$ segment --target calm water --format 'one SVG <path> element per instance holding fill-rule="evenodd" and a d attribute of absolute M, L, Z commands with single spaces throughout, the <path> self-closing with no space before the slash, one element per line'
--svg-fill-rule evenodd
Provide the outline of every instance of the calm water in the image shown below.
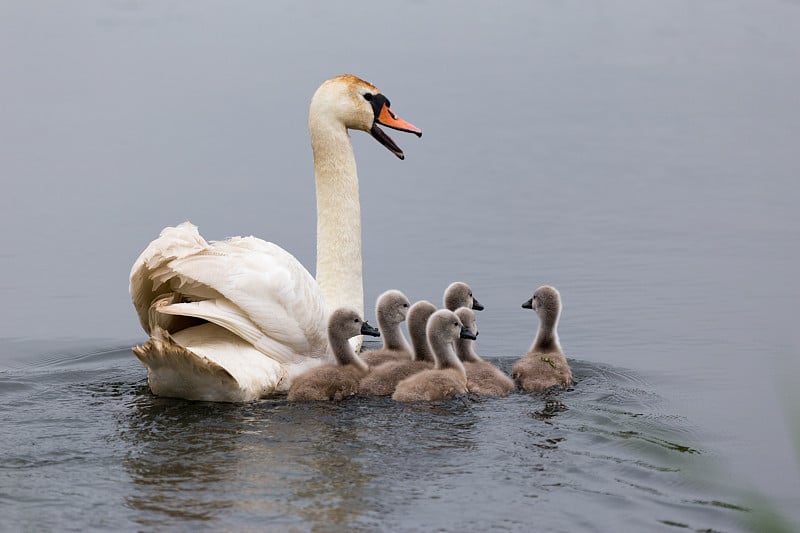
<path fill-rule="evenodd" d="M 791 1 L 547 2 L 492 5 L 424 1 L 388 8 L 362 2 L 339 9 L 324 3 L 108 2 L 11 2 L 0 5 L 0 223 L 5 230 L 0 257 L 0 293 L 5 303 L 0 328 L 0 530 L 94 529 L 451 530 L 613 530 L 742 530 L 755 513 L 758 494 L 787 516 L 800 520 L 799 417 L 792 379 L 800 372 L 796 272 L 800 257 L 800 155 L 800 4 Z M 501 400 L 466 399 L 428 406 L 398 406 L 387 400 L 356 400 L 334 405 L 291 405 L 279 398 L 238 406 L 153 398 L 129 346 L 144 339 L 127 293 L 127 274 L 137 255 L 162 228 L 190 218 L 208 239 L 251 233 L 282 245 L 310 267 L 314 266 L 315 203 L 306 117 L 309 98 L 320 81 L 345 71 L 357 74 L 381 87 L 400 116 L 424 129 L 423 138 L 393 133 L 408 158 L 401 163 L 366 135 L 354 133 L 361 185 L 368 318 L 376 295 L 390 287 L 439 303 L 443 288 L 455 278 L 470 282 L 487 311 L 480 313 L 478 351 L 507 370 L 532 341 L 537 319 L 519 306 L 541 283 L 556 285 L 565 299 L 560 334 L 578 380 L 573 389 L 548 396 L 519 394 Z"/>

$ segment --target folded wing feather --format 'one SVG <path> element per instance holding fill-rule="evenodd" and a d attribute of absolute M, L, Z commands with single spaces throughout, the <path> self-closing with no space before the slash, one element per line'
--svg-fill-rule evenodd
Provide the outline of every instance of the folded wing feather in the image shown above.
<path fill-rule="evenodd" d="M 289 362 L 300 356 L 321 357 L 326 350 L 325 325 L 327 313 L 318 284 L 303 266 L 290 254 L 278 246 L 254 237 L 240 237 L 208 243 L 200 237 L 195 226 L 187 222 L 175 228 L 167 228 L 140 256 L 131 273 L 131 293 L 143 326 L 148 333 L 147 306 L 160 295 L 172 292 L 180 293 L 184 301 L 158 308 L 160 313 L 198 317 L 221 326 L 249 342 L 261 352 L 282 362 Z"/>

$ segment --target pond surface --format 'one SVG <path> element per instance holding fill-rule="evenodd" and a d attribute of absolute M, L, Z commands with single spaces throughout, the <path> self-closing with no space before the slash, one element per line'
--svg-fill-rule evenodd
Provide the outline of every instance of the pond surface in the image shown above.
<path fill-rule="evenodd" d="M 390 7 L 356 1 L 345 8 L 318 2 L 28 2 L 11 0 L 0 7 L 0 227 L 5 228 L 0 265 L 0 526 L 1 530 L 491 530 L 745 530 L 765 503 L 789 518 L 800 519 L 798 358 L 800 205 L 800 3 L 789 1 L 628 1 L 508 3 L 416 2 Z M 402 163 L 360 131 L 353 134 L 361 184 L 367 317 L 374 321 L 374 299 L 388 287 L 438 303 L 451 280 L 468 281 L 480 301 L 478 352 L 505 370 L 530 346 L 537 317 L 519 306 L 542 283 L 558 287 L 564 304 L 559 333 L 578 381 L 571 390 L 490 400 L 470 398 L 423 406 L 397 405 L 388 400 L 358 399 L 333 405 L 290 404 L 280 397 L 243 405 L 196 403 L 153 397 L 144 370 L 128 348 L 145 340 L 127 292 L 129 267 L 163 227 L 191 219 L 207 239 L 253 234 L 280 244 L 313 270 L 315 247 L 313 171 L 306 124 L 309 98 L 321 81 L 349 71 L 378 85 L 399 115 L 423 129 L 423 139 L 392 133 L 407 155 Z"/>

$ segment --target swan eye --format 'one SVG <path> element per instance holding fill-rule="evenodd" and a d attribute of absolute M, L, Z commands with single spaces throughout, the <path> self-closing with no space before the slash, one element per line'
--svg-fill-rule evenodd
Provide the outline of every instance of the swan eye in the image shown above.
<path fill-rule="evenodd" d="M 366 101 L 371 102 L 373 98 L 373 95 L 370 93 L 365 93 L 363 96 Z"/>

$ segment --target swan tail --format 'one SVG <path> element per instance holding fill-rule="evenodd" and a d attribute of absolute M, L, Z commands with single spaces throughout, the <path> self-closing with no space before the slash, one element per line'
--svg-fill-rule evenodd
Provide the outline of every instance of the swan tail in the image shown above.
<path fill-rule="evenodd" d="M 157 326 L 153 331 L 153 335 L 146 343 L 132 347 L 133 353 L 147 369 L 150 388 L 153 393 L 158 396 L 176 397 L 193 400 L 241 402 L 239 384 L 232 374 L 220 365 L 176 343 L 168 332 Z"/>

